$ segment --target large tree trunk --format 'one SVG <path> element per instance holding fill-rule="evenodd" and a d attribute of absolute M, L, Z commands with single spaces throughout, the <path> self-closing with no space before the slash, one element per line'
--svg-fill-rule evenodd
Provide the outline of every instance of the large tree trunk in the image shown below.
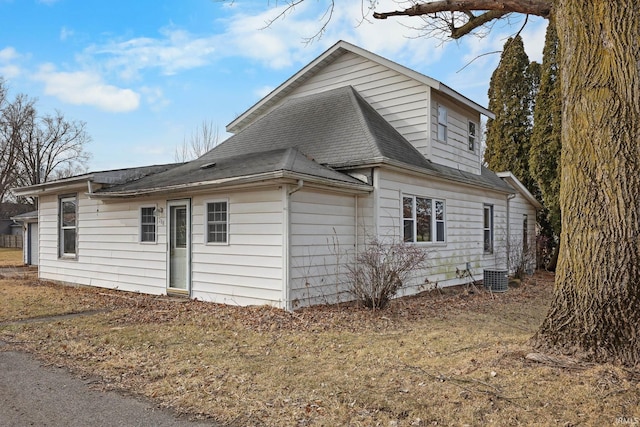
<path fill-rule="evenodd" d="M 610 361 L 633 365 L 640 363 L 640 16 L 636 2 L 627 0 L 558 0 L 555 4 L 556 21 L 560 42 L 560 60 L 563 104 L 561 208 L 562 212 L 562 230 L 555 291 L 551 309 L 534 339 L 535 345 L 543 350 L 566 353 L 576 353 L 597 361 Z"/>

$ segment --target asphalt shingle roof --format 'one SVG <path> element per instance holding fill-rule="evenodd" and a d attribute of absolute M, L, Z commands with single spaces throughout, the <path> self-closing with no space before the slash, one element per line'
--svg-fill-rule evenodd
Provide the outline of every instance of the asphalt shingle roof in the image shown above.
<path fill-rule="evenodd" d="M 362 165 L 387 161 L 421 170 L 432 176 L 508 192 L 513 190 L 507 184 L 488 169 L 483 168 L 481 175 L 463 172 L 456 169 L 436 164 L 428 160 L 390 124 L 350 85 L 324 92 L 290 99 L 196 160 L 125 183 L 100 190 L 101 193 L 141 191 L 237 177 L 242 177 L 277 171 L 289 171 L 344 183 L 356 184 L 361 182 L 335 169 L 345 170 Z"/>

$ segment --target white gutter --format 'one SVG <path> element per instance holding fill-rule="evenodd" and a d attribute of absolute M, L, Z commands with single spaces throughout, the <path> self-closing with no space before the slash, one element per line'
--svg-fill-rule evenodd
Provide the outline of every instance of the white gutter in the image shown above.
<path fill-rule="evenodd" d="M 166 186 L 149 188 L 137 190 L 131 190 L 97 193 L 93 193 L 94 198 L 103 199 L 129 198 L 160 193 L 176 192 L 184 190 L 196 190 L 210 186 L 250 184 L 258 181 L 280 179 L 305 179 L 318 184 L 325 185 L 349 191 L 366 192 L 372 191 L 364 184 L 360 184 L 338 181 L 320 177 L 295 173 L 283 173 L 283 171 L 272 172 L 236 177 L 227 178 Z"/>

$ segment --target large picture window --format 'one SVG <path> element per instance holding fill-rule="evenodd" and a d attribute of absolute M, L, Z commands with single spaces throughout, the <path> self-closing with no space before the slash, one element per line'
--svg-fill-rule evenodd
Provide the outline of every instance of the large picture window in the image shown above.
<path fill-rule="evenodd" d="M 66 196 L 60 198 L 59 203 L 59 255 L 62 257 L 75 257 L 77 254 L 77 200 L 76 196 Z"/>
<path fill-rule="evenodd" d="M 445 234 L 446 225 L 445 218 L 445 205 L 444 201 L 421 197 L 411 196 L 403 196 L 403 237 L 405 242 L 445 242 L 446 237 Z"/>
<path fill-rule="evenodd" d="M 140 211 L 140 241 L 147 243 L 156 243 L 156 218 L 155 213 L 156 209 L 154 205 L 151 207 L 142 207 Z"/>
<path fill-rule="evenodd" d="M 228 243 L 228 201 L 215 201 L 206 203 L 207 226 L 206 235 L 206 243 Z"/>

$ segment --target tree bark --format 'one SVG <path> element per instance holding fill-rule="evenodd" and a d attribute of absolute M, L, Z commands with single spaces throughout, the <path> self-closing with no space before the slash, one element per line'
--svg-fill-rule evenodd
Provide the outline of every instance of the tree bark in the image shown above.
<path fill-rule="evenodd" d="M 392 16 L 415 16 L 447 11 L 451 12 L 488 11 L 492 14 L 501 11 L 505 13 L 513 12 L 548 17 L 552 8 L 552 0 L 440 0 L 429 2 L 420 2 L 411 7 L 401 11 L 383 12 L 376 12 L 372 15 L 377 19 L 385 19 Z M 493 19 L 501 17 L 496 15 Z"/>
<path fill-rule="evenodd" d="M 560 195 L 562 214 L 562 230 L 555 290 L 551 309 L 534 339 L 535 346 L 546 351 L 583 355 L 592 360 L 618 362 L 628 365 L 640 363 L 640 177 L 640 37 L 640 17 L 636 3 L 625 0 L 558 0 L 555 5 L 557 27 L 560 43 L 561 86 L 563 103 L 562 144 L 562 177 Z"/>

